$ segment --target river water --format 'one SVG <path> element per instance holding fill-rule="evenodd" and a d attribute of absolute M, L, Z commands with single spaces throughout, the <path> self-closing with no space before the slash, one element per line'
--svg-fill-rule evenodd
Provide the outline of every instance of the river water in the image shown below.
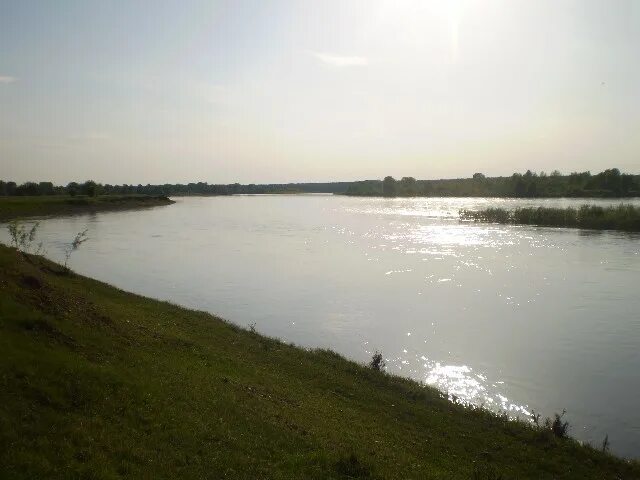
<path fill-rule="evenodd" d="M 434 385 L 458 399 L 525 416 L 534 410 L 548 416 L 566 409 L 572 436 L 599 445 L 608 433 L 613 452 L 629 457 L 640 457 L 640 236 L 636 234 L 466 223 L 458 221 L 458 210 L 498 206 L 509 208 L 526 205 L 580 206 L 585 200 L 521 200 L 438 198 L 406 199 L 359 198 L 325 195 L 278 195 L 188 198 L 176 198 L 176 205 L 143 210 L 43 219 L 39 234 L 51 259 L 62 260 L 64 247 L 78 231 L 88 228 L 90 240 L 70 258 L 71 269 L 134 292 L 214 313 L 242 326 L 254 325 L 259 332 L 307 347 L 326 347 L 365 363 L 377 349 L 383 353 L 390 371 Z M 597 204 L 618 203 L 590 199 Z M 5 227 L 0 238 L 7 242 Z"/>

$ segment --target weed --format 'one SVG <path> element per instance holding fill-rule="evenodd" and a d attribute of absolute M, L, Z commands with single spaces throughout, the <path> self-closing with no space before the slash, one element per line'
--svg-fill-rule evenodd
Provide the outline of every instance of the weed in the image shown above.
<path fill-rule="evenodd" d="M 373 355 L 371 360 L 369 364 L 369 367 L 377 371 L 382 371 L 384 370 L 386 366 L 386 362 L 384 360 L 381 352 L 376 351 Z"/>
<path fill-rule="evenodd" d="M 18 250 L 24 253 L 29 253 L 32 245 L 36 238 L 39 222 L 32 223 L 31 228 L 20 224 L 16 221 L 9 223 L 8 228 L 11 239 L 11 245 Z"/>
<path fill-rule="evenodd" d="M 532 410 L 531 415 L 530 414 L 533 423 L 537 426 L 539 427 L 540 426 L 539 421 L 541 417 L 541 414 L 536 412 Z"/>
<path fill-rule="evenodd" d="M 45 247 L 44 246 L 43 242 L 40 242 L 39 241 L 38 246 L 34 252 L 34 254 L 38 256 L 42 256 L 46 255 L 47 252 Z"/>
<path fill-rule="evenodd" d="M 556 437 L 561 438 L 565 438 L 568 436 L 569 424 L 567 421 L 561 421 L 567 410 L 563 410 L 562 414 L 554 413 L 554 419 L 547 418 L 545 421 L 545 427 L 551 431 Z"/>
<path fill-rule="evenodd" d="M 69 272 L 68 266 L 68 262 L 72 253 L 76 251 L 82 244 L 88 240 L 87 233 L 89 229 L 85 229 L 77 234 L 74 239 L 69 245 L 65 252 L 65 260 L 64 267 L 65 271 Z"/>

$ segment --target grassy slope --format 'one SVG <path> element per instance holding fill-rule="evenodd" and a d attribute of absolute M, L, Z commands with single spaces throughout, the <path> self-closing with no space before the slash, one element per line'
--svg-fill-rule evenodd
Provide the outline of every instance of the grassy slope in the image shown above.
<path fill-rule="evenodd" d="M 0 477 L 6 478 L 355 478 L 497 478 L 485 473 L 494 471 L 510 478 L 640 478 L 640 467 L 568 441 L 555 439 L 543 432 L 478 411 L 466 410 L 443 399 L 438 392 L 403 379 L 378 373 L 325 351 L 304 351 L 238 328 L 212 316 L 124 292 L 99 282 L 73 274 L 65 276 L 60 267 L 38 257 L 25 257 L 6 247 L 0 247 Z M 474 470 L 485 472 L 482 477 L 474 477 Z"/>
<path fill-rule="evenodd" d="M 121 195 L 90 197 L 82 196 L 71 197 L 59 195 L 61 196 L 11 197 L 0 197 L 0 221 L 5 221 L 14 218 L 20 217 L 68 214 L 127 209 L 164 205 L 174 203 L 166 197 L 141 195 Z"/>

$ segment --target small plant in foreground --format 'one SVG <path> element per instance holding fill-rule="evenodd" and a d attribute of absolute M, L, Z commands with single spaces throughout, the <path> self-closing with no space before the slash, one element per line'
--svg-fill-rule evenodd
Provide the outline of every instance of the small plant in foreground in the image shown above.
<path fill-rule="evenodd" d="M 11 245 L 23 253 L 28 253 L 36 237 L 37 232 L 39 225 L 38 221 L 29 228 L 14 221 L 9 224 L 8 228 L 11 239 Z"/>
<path fill-rule="evenodd" d="M 386 366 L 386 363 L 383 358 L 381 352 L 376 351 L 373 355 L 371 360 L 369 364 L 369 367 L 377 371 L 383 371 Z"/>
<path fill-rule="evenodd" d="M 256 323 L 254 322 L 248 325 L 250 333 L 256 334 Z"/>
<path fill-rule="evenodd" d="M 610 447 L 610 443 L 608 438 L 608 434 L 607 434 L 604 439 L 602 445 L 602 452 L 606 453 L 607 452 L 608 452 Z"/>
<path fill-rule="evenodd" d="M 540 413 L 536 413 L 536 412 L 532 410 L 531 415 L 532 422 L 537 426 L 541 425 L 539 423 L 539 422 L 541 415 Z"/>
<path fill-rule="evenodd" d="M 77 250 L 82 244 L 88 240 L 87 233 L 89 229 L 85 229 L 77 234 L 72 242 L 70 243 L 65 252 L 65 258 L 64 269 L 69 272 L 68 264 L 71 254 Z"/>
<path fill-rule="evenodd" d="M 566 438 L 568 435 L 569 423 L 565 421 L 563 423 L 562 419 L 566 412 L 566 410 L 563 410 L 562 414 L 555 413 L 553 421 L 549 417 L 545 421 L 545 427 L 549 429 L 556 437 L 561 438 Z"/>

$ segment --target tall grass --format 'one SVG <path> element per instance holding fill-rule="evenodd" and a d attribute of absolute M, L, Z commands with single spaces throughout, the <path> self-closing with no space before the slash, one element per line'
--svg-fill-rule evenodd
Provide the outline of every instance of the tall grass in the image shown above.
<path fill-rule="evenodd" d="M 578 208 L 525 207 L 508 210 L 501 208 L 488 208 L 480 211 L 460 210 L 459 215 L 462 220 L 467 220 L 496 223 L 532 225 L 605 230 L 617 230 L 633 232 L 640 232 L 640 208 L 632 205 L 621 204 L 616 206 L 604 207 L 592 205 L 584 205 Z"/>

